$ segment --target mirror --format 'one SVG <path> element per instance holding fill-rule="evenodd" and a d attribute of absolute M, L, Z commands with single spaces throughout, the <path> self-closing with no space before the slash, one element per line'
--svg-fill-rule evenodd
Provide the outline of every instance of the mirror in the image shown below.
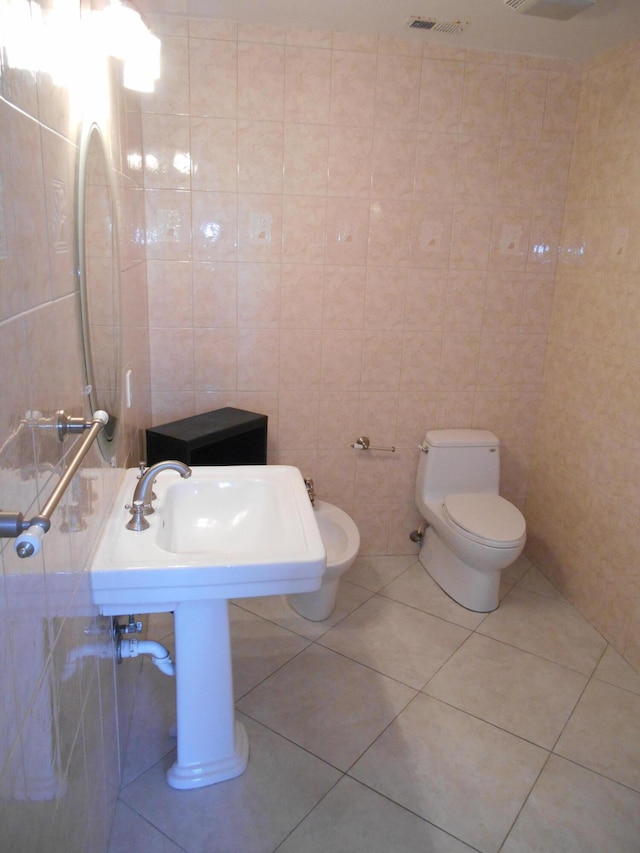
<path fill-rule="evenodd" d="M 115 198 L 108 152 L 98 125 L 93 123 L 83 132 L 80 145 L 77 192 L 78 260 L 82 329 L 88 394 L 91 412 L 102 409 L 108 412 L 110 420 L 98 437 L 98 443 L 105 459 L 111 460 L 115 454 L 119 392 L 121 336 L 119 295 L 120 287 L 120 265 Z"/>

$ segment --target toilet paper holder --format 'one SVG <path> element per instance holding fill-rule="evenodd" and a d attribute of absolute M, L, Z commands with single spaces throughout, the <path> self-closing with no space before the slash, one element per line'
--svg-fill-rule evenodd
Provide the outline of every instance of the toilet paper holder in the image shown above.
<path fill-rule="evenodd" d="M 371 445 L 370 440 L 367 436 L 359 436 L 351 446 L 353 448 L 359 450 L 373 450 L 393 452 L 396 450 L 395 446 L 386 447 L 382 446 L 375 446 Z"/>

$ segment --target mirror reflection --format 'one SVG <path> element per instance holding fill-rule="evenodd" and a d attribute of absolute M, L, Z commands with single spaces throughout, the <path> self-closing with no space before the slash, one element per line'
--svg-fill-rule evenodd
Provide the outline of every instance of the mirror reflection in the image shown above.
<path fill-rule="evenodd" d="M 110 459 L 114 456 L 117 431 L 117 413 L 119 392 L 121 327 L 120 326 L 118 233 L 111 174 L 107 150 L 99 126 L 92 124 L 81 140 L 78 188 L 78 246 L 82 325 L 88 393 L 91 411 L 102 409 L 108 412 L 110 421 L 98 438 L 98 443 L 105 458 Z"/>

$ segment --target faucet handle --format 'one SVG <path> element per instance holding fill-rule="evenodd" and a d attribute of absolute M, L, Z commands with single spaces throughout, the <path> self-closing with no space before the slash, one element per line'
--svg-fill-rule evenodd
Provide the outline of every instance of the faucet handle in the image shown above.
<path fill-rule="evenodd" d="M 127 530 L 139 531 L 149 528 L 149 523 L 145 517 L 145 506 L 142 500 L 136 500 L 131 504 L 125 505 L 125 508 L 130 510 L 132 517 L 126 525 Z"/>

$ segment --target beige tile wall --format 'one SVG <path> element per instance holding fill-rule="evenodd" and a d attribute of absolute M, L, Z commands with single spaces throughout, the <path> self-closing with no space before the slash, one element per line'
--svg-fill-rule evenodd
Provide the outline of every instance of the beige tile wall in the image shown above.
<path fill-rule="evenodd" d="M 640 290 L 640 43 L 636 42 L 595 59 L 585 69 L 579 103 L 576 137 L 569 183 L 538 428 L 534 449 L 526 508 L 530 555 L 634 667 L 640 667 Z"/>
<path fill-rule="evenodd" d="M 136 666 L 119 668 L 116 697 L 109 620 L 99 618 L 92 604 L 86 568 L 89 555 L 119 477 L 93 449 L 55 513 L 40 556 L 18 560 L 11 540 L 0 540 L 0 843 L 1 849 L 103 851 L 106 847 L 119 781 L 117 725 L 124 745 L 131 709 Z M 32 430 L 23 423 L 26 412 L 39 410 L 46 419 L 62 407 L 73 415 L 87 415 L 75 253 L 77 144 L 79 129 L 69 91 L 53 84 L 48 74 L 12 69 L 3 51 L 0 75 L 0 350 L 2 402 L 0 409 L 0 507 L 33 515 L 49 496 L 71 439 L 61 445 L 53 433 Z M 139 169 L 141 134 L 139 103 L 116 88 L 112 91 L 111 126 L 106 134 L 113 148 L 122 255 L 123 369 L 133 367 L 136 380 L 133 408 L 120 411 L 122 440 L 117 461 L 122 466 L 140 458 L 140 427 L 150 422 L 148 341 L 143 230 L 144 208 Z"/>
<path fill-rule="evenodd" d="M 156 94 L 142 100 L 149 269 L 151 365 L 154 423 L 232 404 L 269 414 L 270 461 L 295 464 L 315 479 L 318 494 L 351 512 L 361 529 L 364 553 L 407 553 L 417 517 L 412 498 L 418 445 L 427 428 L 474 426 L 494 429 L 504 442 L 503 493 L 523 506 L 542 378 L 558 246 L 578 98 L 579 71 L 571 64 L 503 54 L 490 54 L 365 36 L 241 26 L 229 22 L 155 18 L 154 23 L 163 40 L 163 77 Z M 362 433 L 377 445 L 396 445 L 396 454 L 356 454 L 349 445 Z"/>

